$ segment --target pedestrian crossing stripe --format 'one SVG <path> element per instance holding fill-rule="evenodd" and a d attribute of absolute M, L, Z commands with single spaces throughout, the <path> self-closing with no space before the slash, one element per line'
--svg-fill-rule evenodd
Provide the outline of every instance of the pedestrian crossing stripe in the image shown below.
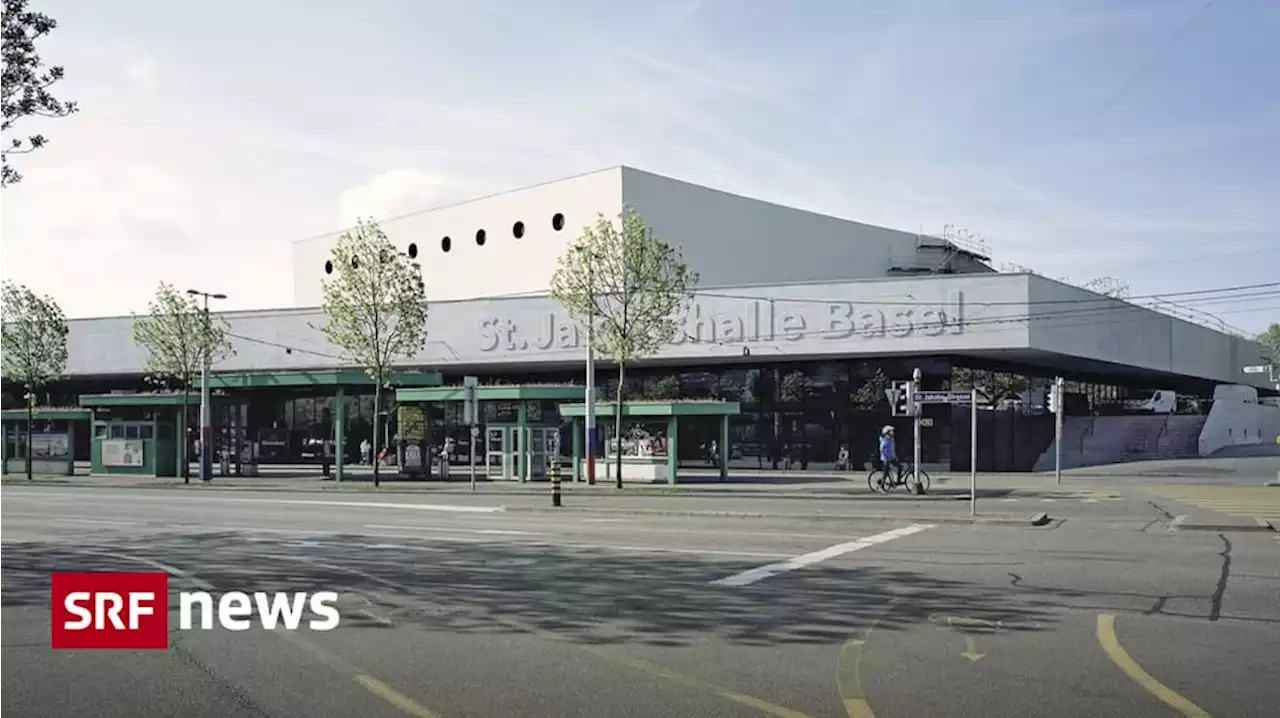
<path fill-rule="evenodd" d="M 1057 491 L 1047 495 L 1048 496 L 1054 498 L 1093 501 L 1122 501 L 1126 499 L 1125 496 L 1111 491 L 1088 489 Z"/>
<path fill-rule="evenodd" d="M 1163 498 L 1173 500 L 1203 509 L 1241 517 L 1255 517 L 1269 519 L 1280 519 L 1280 490 L 1268 487 L 1194 485 L 1144 486 L 1147 492 Z"/>

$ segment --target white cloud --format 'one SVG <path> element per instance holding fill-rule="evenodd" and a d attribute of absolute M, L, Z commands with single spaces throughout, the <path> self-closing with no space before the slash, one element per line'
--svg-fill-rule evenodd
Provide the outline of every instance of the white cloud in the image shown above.
<path fill-rule="evenodd" d="M 382 173 L 357 186 L 345 190 L 339 197 L 339 222 L 346 226 L 354 224 L 358 218 L 386 220 L 407 214 L 427 210 L 453 199 L 458 199 L 456 182 L 444 177 L 430 175 L 418 169 L 399 169 Z"/>
<path fill-rule="evenodd" d="M 1082 138 L 1050 169 L 1041 156 L 1071 129 L 1054 128 L 1044 109 L 1090 107 L 1128 72 L 1128 54 L 1105 64 L 1105 75 L 1070 84 L 1052 73 L 1076 66 L 1078 41 L 1101 37 L 1125 45 L 1123 36 L 1142 31 L 1137 56 L 1185 19 L 1184 9 L 1145 4 L 1134 10 L 1075 11 L 1012 2 L 967 13 L 933 13 L 929 2 L 883 14 L 850 6 L 827 24 L 801 13 L 766 30 L 751 25 L 768 20 L 723 4 L 676 0 L 639 11 L 609 4 L 559 13 L 554 5 L 525 12 L 496 1 L 435 10 L 433 43 L 408 39 L 375 18 L 365 30 L 386 40 L 357 53 L 334 53 L 331 48 L 352 46 L 342 10 L 306 19 L 305 41 L 282 38 L 272 57 L 211 59 L 240 29 L 219 26 L 215 14 L 185 20 L 200 29 L 175 38 L 139 29 L 130 37 L 103 38 L 109 53 L 65 62 L 83 113 L 48 126 L 51 148 L 23 159 L 30 182 L 5 194 L 5 276 L 62 288 L 87 313 L 142 307 L 156 277 L 216 282 L 241 307 L 288 301 L 269 269 L 287 260 L 289 240 L 332 231 L 363 217 L 385 219 L 500 190 L 621 164 L 851 219 L 927 232 L 958 223 L 991 237 L 1001 261 L 1050 262 L 1080 277 L 1108 251 L 1130 257 L 1161 252 L 1161 234 L 1194 229 L 1205 235 L 1279 225 L 1273 204 L 1240 194 L 1250 178 L 1208 183 L 1195 171 L 1154 172 L 1151 164 L 1193 150 L 1215 151 L 1226 136 L 1240 145 L 1274 143 L 1274 129 L 1246 113 L 1179 123 L 1150 108 L 1147 122 Z M 148 278 L 137 293 L 80 275 L 71 283 L 60 259 L 80 252 Z M 1027 80 L 1043 71 L 1063 85 L 1045 89 Z M 66 28 L 92 29 L 67 9 Z M 1152 190 L 1138 198 L 1129 190 L 1146 178 Z M 1252 194 L 1269 197 L 1276 185 L 1263 181 Z M 253 32 L 276 32 L 270 16 Z M 1123 110 L 1143 99 L 1135 90 Z"/>

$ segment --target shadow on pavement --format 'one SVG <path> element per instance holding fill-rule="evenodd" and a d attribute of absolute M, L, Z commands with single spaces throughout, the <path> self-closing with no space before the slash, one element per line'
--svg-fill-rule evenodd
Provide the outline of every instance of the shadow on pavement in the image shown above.
<path fill-rule="evenodd" d="M 86 554 L 97 550 L 146 557 L 193 573 L 223 591 L 338 591 L 344 594 L 344 610 L 366 605 L 398 626 L 409 624 L 428 631 L 502 633 L 522 630 L 521 623 L 580 643 L 685 646 L 711 638 L 741 645 L 838 644 L 874 622 L 878 630 L 896 630 L 949 615 L 999 624 L 1008 630 L 1033 631 L 1052 627 L 1051 601 L 1022 598 L 1004 588 L 929 577 L 907 569 L 815 565 L 739 588 L 714 585 L 709 582 L 768 562 L 764 560 L 706 560 L 684 554 L 629 554 L 589 548 L 503 543 L 423 544 L 415 551 L 404 546 L 370 545 L 367 537 L 341 536 L 325 540 L 322 551 L 298 541 L 248 541 L 235 533 L 148 536 L 145 541 L 88 544 L 10 543 L 3 547 L 3 606 L 48 605 L 51 571 L 154 571 L 134 561 Z M 345 617 L 345 626 L 386 627 Z M 179 579 L 171 579 L 172 590 L 192 588 Z"/>

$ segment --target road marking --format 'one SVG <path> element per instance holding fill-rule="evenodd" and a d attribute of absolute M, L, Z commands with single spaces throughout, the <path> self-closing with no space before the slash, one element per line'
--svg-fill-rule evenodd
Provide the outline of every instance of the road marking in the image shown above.
<path fill-rule="evenodd" d="M 837 687 L 849 718 L 874 718 L 874 713 L 867 700 L 861 681 L 861 662 L 867 643 L 875 627 L 899 605 L 901 598 L 892 598 L 882 612 L 875 616 L 865 629 L 855 637 L 846 641 L 837 657 L 836 668 Z"/>
<path fill-rule="evenodd" d="M 1181 524 L 1190 516 L 1187 514 L 1181 514 L 1174 517 L 1167 528 L 1171 531 L 1179 530 Z"/>
<path fill-rule="evenodd" d="M 356 613 L 369 619 L 385 627 L 389 627 L 392 626 L 392 622 L 386 618 L 378 615 L 366 609 L 357 609 Z"/>
<path fill-rule="evenodd" d="M 839 544 L 817 551 L 801 555 L 779 563 L 770 564 L 712 581 L 713 585 L 738 586 L 748 585 L 777 574 L 798 569 L 855 551 L 867 548 L 895 539 L 915 534 L 933 527 L 931 524 L 913 524 L 908 526 L 880 533 L 860 539 Z"/>
<path fill-rule="evenodd" d="M 492 535 L 526 535 L 530 536 L 543 534 L 535 532 L 517 530 L 495 529 L 482 529 L 478 530 L 474 530 L 474 533 Z"/>
<path fill-rule="evenodd" d="M 46 520 L 51 519 L 56 523 L 74 523 L 96 525 L 125 526 L 133 526 L 139 523 L 135 521 L 124 521 L 67 517 L 46 517 Z"/>
<path fill-rule="evenodd" d="M 290 631 L 271 629 L 270 633 L 308 652 L 335 671 L 347 674 L 352 680 L 405 713 L 416 718 L 440 718 L 437 714 L 373 676 Z M 146 557 L 126 554 L 79 549 L 76 553 L 105 556 L 147 565 L 183 579 L 203 590 L 214 591 L 216 586 L 187 571 Z"/>
<path fill-rule="evenodd" d="M 976 638 L 973 636 L 965 636 L 966 646 L 966 650 L 960 654 L 972 662 L 978 661 L 985 657 L 986 654 L 977 651 L 976 642 Z"/>
<path fill-rule="evenodd" d="M 576 646 L 606 660 L 669 680 L 685 686 L 706 691 L 725 699 L 742 704 L 778 718 L 810 718 L 806 714 L 715 684 L 697 677 L 685 674 L 663 665 L 648 660 L 631 657 L 603 646 L 570 642 L 566 637 L 537 627 L 515 618 L 490 614 L 490 618 L 506 626 L 549 640 Z"/>
<path fill-rule="evenodd" d="M 544 639 L 568 644 L 589 652 L 599 657 L 691 687 L 708 691 L 723 698 L 743 704 L 779 718 L 811 718 L 805 714 L 752 696 L 740 693 L 646 660 L 632 658 L 604 647 L 574 642 L 567 637 L 535 626 L 515 618 L 487 612 L 486 617 L 500 624 Z M 323 563 L 303 557 L 296 559 L 318 566 L 351 573 L 412 596 L 414 591 L 403 584 L 343 565 Z M 436 718 L 430 714 L 415 714 L 427 718 Z"/>
<path fill-rule="evenodd" d="M 1160 700 L 1189 718 L 1210 718 L 1209 714 L 1198 706 L 1158 681 L 1133 660 L 1121 645 L 1115 631 L 1116 615 L 1103 613 L 1098 616 L 1097 627 L 1097 638 L 1103 650 L 1114 663 L 1128 676 Z"/>
<path fill-rule="evenodd" d="M 294 505 L 339 506 L 353 508 L 368 508 L 469 513 L 498 513 L 504 510 L 502 506 L 482 506 L 352 501 L 289 499 L 275 499 L 211 496 L 207 494 L 198 497 L 190 496 L 160 496 L 125 494 L 95 493 L 94 500 L 115 499 L 128 501 L 149 500 L 207 504 L 212 503 L 248 503 Z M 41 498 L 53 497 L 83 500 L 85 496 L 82 492 L 78 493 L 41 492 L 39 494 Z M 19 494 L 14 495 L 24 499 L 30 497 Z"/>
<path fill-rule="evenodd" d="M 762 558 L 786 558 L 791 555 L 774 552 L 757 552 L 693 548 L 675 548 L 581 542 L 565 542 L 542 540 L 527 540 L 517 539 L 506 543 L 524 546 L 545 546 L 567 548 L 585 548 L 623 551 L 657 553 L 671 553 L 695 555 L 717 555 Z M 436 527 L 417 527 L 389 525 L 366 525 L 366 528 L 401 530 L 418 530 L 430 532 L 475 533 L 495 533 L 501 530 L 455 529 Z M 485 542 L 485 539 L 470 537 L 454 537 L 430 535 L 420 535 L 413 538 L 429 541 Z M 496 535 L 504 535 L 513 533 L 508 531 L 504 531 Z"/>

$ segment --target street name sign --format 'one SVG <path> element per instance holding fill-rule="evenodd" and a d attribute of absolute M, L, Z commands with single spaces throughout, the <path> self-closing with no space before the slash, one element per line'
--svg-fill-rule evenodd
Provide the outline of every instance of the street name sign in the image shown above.
<path fill-rule="evenodd" d="M 915 402 L 923 404 L 969 404 L 971 401 L 971 392 L 967 391 L 920 391 L 915 393 Z"/>

